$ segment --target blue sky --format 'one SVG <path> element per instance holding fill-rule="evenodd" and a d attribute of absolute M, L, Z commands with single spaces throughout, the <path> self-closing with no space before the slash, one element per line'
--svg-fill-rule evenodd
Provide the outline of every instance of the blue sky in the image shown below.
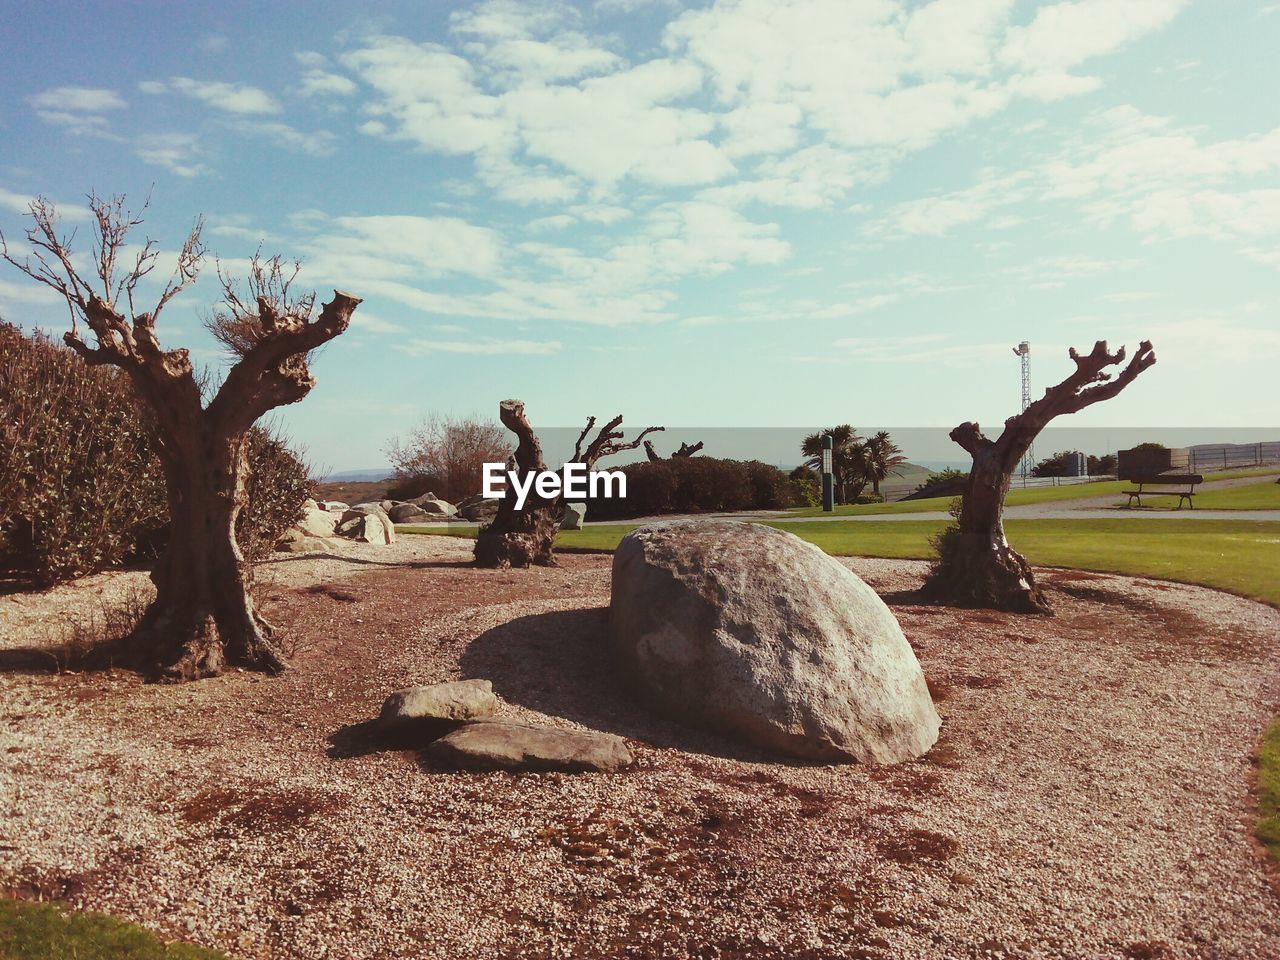
<path fill-rule="evenodd" d="M 1160 362 L 1117 399 L 1076 416 L 1074 426 L 1279 426 L 1280 296 L 1280 4 L 1215 0 L 1084 0 L 1039 4 L 992 0 L 671 3 L 606 0 L 594 3 L 352 4 L 8 4 L 0 31 L 5 94 L 0 103 L 0 227 L 18 252 L 26 201 L 38 193 L 54 199 L 82 234 L 84 193 L 152 195 L 145 230 L 170 252 L 202 212 L 209 246 L 233 272 L 258 248 L 303 259 L 306 285 L 364 296 L 354 327 L 320 356 L 314 393 L 279 418 L 316 461 L 340 470 L 379 465 L 385 443 L 429 411 L 490 414 L 504 397 L 523 398 L 535 424 L 565 426 L 622 412 L 630 424 L 758 426 L 999 424 L 1019 402 L 1014 343 L 1030 339 L 1038 387 L 1067 373 L 1066 346 L 1154 340 Z M 199 322 L 217 294 L 210 262 L 206 279 L 169 306 L 160 324 L 166 342 L 219 362 Z M 0 312 L 10 321 L 62 330 L 66 312 L 7 264 L 0 272 Z"/>

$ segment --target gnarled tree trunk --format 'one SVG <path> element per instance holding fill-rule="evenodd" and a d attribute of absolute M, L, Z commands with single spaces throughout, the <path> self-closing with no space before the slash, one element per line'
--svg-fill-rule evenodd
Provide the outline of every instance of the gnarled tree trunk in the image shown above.
<path fill-rule="evenodd" d="M 563 516 L 563 501 L 558 497 L 549 500 L 539 497 L 532 487 L 522 509 L 517 509 L 515 490 L 508 484 L 493 521 L 478 532 L 474 555 L 476 563 L 483 567 L 498 568 L 540 566 L 554 566 L 553 543 Z M 502 401 L 499 411 L 501 422 L 518 437 L 518 446 L 508 463 L 508 471 L 518 471 L 521 477 L 546 470 L 540 443 L 525 415 L 523 403 L 516 400 Z"/>
<path fill-rule="evenodd" d="M 158 594 L 132 635 L 122 642 L 123 650 L 139 669 L 172 679 L 190 679 L 218 674 L 229 664 L 276 673 L 286 665 L 283 654 L 272 638 L 274 630 L 256 609 L 247 583 L 249 571 L 235 536 L 236 519 L 246 503 L 246 438 L 213 437 L 206 429 L 202 411 L 191 420 L 190 430 L 181 438 L 182 453 L 162 455 L 170 497 L 171 522 L 168 546 L 150 573 Z"/>
<path fill-rule="evenodd" d="M 1038 587 L 1028 562 L 1008 544 L 1003 525 L 1004 501 L 1010 486 L 1012 473 L 1020 459 L 1020 454 L 1010 463 L 992 447 L 975 452 L 963 495 L 963 504 L 957 525 L 943 533 L 938 542 L 939 558 L 926 585 L 926 593 L 957 604 L 1028 613 L 1050 613 L 1050 606 Z M 977 425 L 967 423 L 951 433 L 952 440 L 961 431 Z"/>
<path fill-rule="evenodd" d="M 475 561 L 480 567 L 500 568 L 556 565 L 553 551 L 554 541 L 564 517 L 565 503 L 561 493 L 549 498 L 540 497 L 532 486 L 521 509 L 516 507 L 517 494 L 509 483 L 493 522 L 479 531 L 474 552 Z M 518 438 L 517 448 L 508 462 L 508 470 L 518 472 L 521 479 L 546 470 L 540 443 L 525 415 L 523 402 L 516 400 L 507 400 L 500 403 L 499 418 Z M 661 431 L 663 427 L 648 427 L 629 443 L 618 443 L 624 434 L 616 430 L 623 418 L 619 415 L 605 425 L 584 449 L 583 443 L 597 420 L 591 416 L 576 443 L 572 463 L 583 463 L 589 472 L 602 457 L 638 447 L 649 433 Z"/>
<path fill-rule="evenodd" d="M 964 491 L 957 524 L 945 531 L 936 541 L 939 555 L 924 585 L 925 594 L 947 602 L 1009 611 L 1048 614 L 1052 611 L 1026 560 L 1009 545 L 1003 527 L 1003 508 L 1014 470 L 1041 430 L 1056 417 L 1113 397 L 1156 360 L 1150 341 L 1143 341 L 1134 357 L 1113 380 L 1104 368 L 1124 362 L 1125 349 L 1109 355 L 1105 341 L 1098 341 L 1090 354 L 1081 357 L 1073 348 L 1069 352 L 1077 370 L 1018 415 L 1008 419 L 1001 435 L 994 441 L 984 437 L 977 422 L 963 423 L 952 430 L 949 437 L 970 453 L 973 463 Z"/>

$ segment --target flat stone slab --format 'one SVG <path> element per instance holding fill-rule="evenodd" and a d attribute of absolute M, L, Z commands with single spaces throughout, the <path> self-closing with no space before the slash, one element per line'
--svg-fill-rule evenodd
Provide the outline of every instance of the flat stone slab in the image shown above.
<path fill-rule="evenodd" d="M 546 727 L 498 721 L 483 721 L 468 724 L 429 745 L 426 751 L 428 757 L 440 766 L 468 770 L 555 771 L 572 773 L 617 771 L 631 764 L 634 758 L 622 738 L 611 734 Z"/>
<path fill-rule="evenodd" d="M 387 698 L 381 710 L 380 719 L 384 725 L 394 726 L 411 722 L 432 720 L 460 722 L 492 716 L 500 702 L 492 691 L 490 680 L 470 679 L 408 688 L 394 693 Z"/>

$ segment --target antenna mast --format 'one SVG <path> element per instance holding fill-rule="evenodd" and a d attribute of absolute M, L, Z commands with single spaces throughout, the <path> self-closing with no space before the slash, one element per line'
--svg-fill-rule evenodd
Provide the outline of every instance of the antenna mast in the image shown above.
<path fill-rule="evenodd" d="M 1021 409 L 1024 413 L 1031 403 L 1030 342 L 1023 340 L 1013 350 L 1014 354 L 1020 357 L 1021 365 L 1021 390 L 1022 404 Z M 1024 484 L 1034 465 L 1034 451 L 1033 446 L 1029 446 L 1027 451 L 1022 458 L 1020 471 Z"/>

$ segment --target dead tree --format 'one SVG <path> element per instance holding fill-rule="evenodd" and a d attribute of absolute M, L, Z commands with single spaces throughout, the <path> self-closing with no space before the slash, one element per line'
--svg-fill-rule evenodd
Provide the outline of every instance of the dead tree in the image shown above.
<path fill-rule="evenodd" d="M 156 319 L 170 300 L 196 280 L 204 253 L 198 219 L 179 253 L 175 270 L 152 310 L 139 312 L 133 303 L 139 282 L 153 270 L 159 254 L 149 239 L 126 270 L 119 265 L 130 229 L 143 222 L 123 208 L 123 198 L 103 200 L 90 196 L 95 232 L 93 279 L 84 279 L 74 265 L 68 238 L 58 236 L 56 209 L 42 198 L 30 205 L 34 225 L 26 232 L 33 259 L 17 260 L 3 247 L 3 259 L 63 296 L 71 313 L 71 327 L 63 341 L 89 365 L 111 365 L 124 370 L 152 419 L 155 445 L 165 474 L 171 522 L 166 551 L 151 571 L 157 594 L 133 633 L 119 642 L 113 659 L 164 679 L 187 680 L 216 675 L 230 664 L 274 673 L 287 665 L 269 623 L 258 613 L 247 588 L 245 562 L 235 538 L 236 519 L 246 502 L 247 436 L 254 423 L 269 410 L 304 399 L 315 383 L 307 364 L 309 354 L 346 330 L 360 299 L 338 291 L 313 320 L 314 294 L 291 296 L 288 273 L 277 258 L 253 261 L 247 296 L 241 299 L 234 284 L 221 275 L 225 303 L 208 323 L 213 334 L 239 357 L 208 404 L 187 349 L 164 350 L 155 334 Z M 80 318 L 94 335 L 96 346 L 85 342 L 78 332 Z"/>
<path fill-rule="evenodd" d="M 1151 343 L 1143 340 L 1136 354 L 1113 380 L 1105 368 L 1124 362 L 1125 348 L 1109 354 L 1105 341 L 1098 341 L 1090 354 L 1081 357 L 1073 347 L 1069 352 L 1077 370 L 1020 413 L 1008 419 L 1000 436 L 994 441 L 984 436 L 976 422 L 961 423 L 949 436 L 972 456 L 972 465 L 964 489 L 958 522 L 936 540 L 939 556 L 925 582 L 924 593 L 945 602 L 1017 612 L 1052 613 L 1025 559 L 1008 545 L 1002 522 L 1004 503 L 1015 468 L 1042 429 L 1055 418 L 1114 397 L 1156 360 Z"/>
<path fill-rule="evenodd" d="M 554 566 L 553 545 L 564 515 L 565 505 L 562 493 L 542 498 L 532 486 L 522 508 L 516 508 L 517 495 L 509 482 L 494 521 L 478 533 L 474 554 L 477 566 L 494 568 Z M 508 471 L 517 472 L 523 485 L 529 475 L 546 471 L 541 445 L 525 415 L 523 401 L 507 400 L 500 403 L 500 420 L 518 439 L 518 445 L 507 465 Z M 601 458 L 639 447 L 648 434 L 661 431 L 663 427 L 648 427 L 630 442 L 620 442 L 624 435 L 618 428 L 624 418 L 619 414 L 602 427 L 594 438 L 584 445 L 597 420 L 590 416 L 576 443 L 571 463 L 583 463 L 589 472 Z"/>
<path fill-rule="evenodd" d="M 703 448 L 704 443 L 700 441 L 691 446 L 685 442 L 682 442 L 680 448 L 671 455 L 672 459 L 679 457 L 691 457 Z M 643 444 L 650 462 L 659 461 L 663 459 L 656 451 L 651 441 L 645 440 Z"/>

